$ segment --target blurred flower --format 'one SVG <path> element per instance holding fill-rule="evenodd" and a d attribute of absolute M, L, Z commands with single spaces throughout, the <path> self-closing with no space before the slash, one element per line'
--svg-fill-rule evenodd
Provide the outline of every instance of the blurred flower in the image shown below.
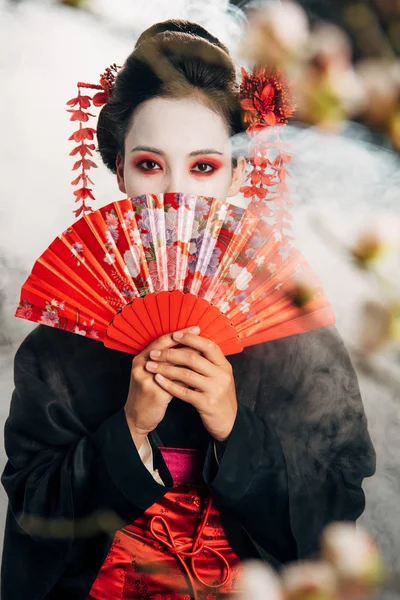
<path fill-rule="evenodd" d="M 246 59 L 257 64 L 272 66 L 283 66 L 289 62 L 301 60 L 308 37 L 309 27 L 307 15 L 300 5 L 289 0 L 281 4 L 266 5 L 250 14 L 247 34 L 243 36 L 241 52 Z"/>
<path fill-rule="evenodd" d="M 361 233 L 354 246 L 349 249 L 353 257 L 362 268 L 368 268 L 370 262 L 380 258 L 385 254 L 388 248 L 383 237 L 379 233 L 376 229 L 367 230 Z"/>
<path fill-rule="evenodd" d="M 315 294 L 315 290 L 311 283 L 304 280 L 297 279 L 289 293 L 291 297 L 292 301 L 297 307 L 302 308 L 306 306 L 308 302 L 314 298 Z"/>
<path fill-rule="evenodd" d="M 88 0 L 58 0 L 59 3 L 63 5 L 70 6 L 76 8 L 86 8 L 88 4 Z"/>
<path fill-rule="evenodd" d="M 308 60 L 317 67 L 320 71 L 327 72 L 347 69 L 351 62 L 351 45 L 348 37 L 344 31 L 334 24 L 321 22 L 314 27 L 311 33 L 307 50 Z"/>
<path fill-rule="evenodd" d="M 388 127 L 392 119 L 398 108 L 398 86 L 395 75 L 395 71 L 389 67 L 393 67 L 392 63 L 386 61 L 374 59 L 366 59 L 356 64 L 356 71 L 360 77 L 366 93 L 366 102 L 362 115 L 369 125 L 376 127 Z"/>
<path fill-rule="evenodd" d="M 341 104 L 337 91 L 335 90 L 326 74 L 321 74 L 313 67 L 305 65 L 301 73 L 294 82 L 295 91 L 295 95 L 297 103 L 297 118 L 308 124 L 317 125 L 322 129 L 332 132 L 338 132 L 340 124 L 345 117 L 345 112 Z"/>
<path fill-rule="evenodd" d="M 342 582 L 351 583 L 364 586 L 373 586 L 379 583 L 383 580 L 383 566 L 378 548 L 366 531 L 359 527 L 349 523 L 344 523 L 337 522 L 332 524 L 325 528 L 321 538 L 321 542 L 322 556 L 332 564 L 337 571 Z"/>
<path fill-rule="evenodd" d="M 338 581 L 335 569 L 328 563 L 320 561 L 313 561 L 300 561 L 288 565 L 283 568 L 281 572 L 284 591 L 286 600 L 310 600 L 314 599 L 323 600 L 334 600 L 337 596 Z"/>
<path fill-rule="evenodd" d="M 391 316 L 388 308 L 384 305 L 376 301 L 365 301 L 362 306 L 359 318 L 360 323 L 358 337 L 358 343 L 360 348 L 363 353 L 368 354 L 377 351 L 387 342 L 390 335 Z"/>
<path fill-rule="evenodd" d="M 336 70 L 330 73 L 329 78 L 332 88 L 345 112 L 347 117 L 353 117 L 359 114 L 365 109 L 367 102 L 367 94 L 361 78 L 351 65 L 348 67 L 340 70 Z"/>
<path fill-rule="evenodd" d="M 241 600 L 283 600 L 283 593 L 281 583 L 274 570 L 265 563 L 255 560 L 248 560 L 243 562 L 242 581 L 242 585 Z"/>
<path fill-rule="evenodd" d="M 324 23 L 319 23 L 311 33 L 307 50 L 307 60 L 297 74 L 295 82 L 295 95 L 298 102 L 298 116 L 307 123 L 316 124 L 325 129 L 336 131 L 343 120 L 351 114 L 357 113 L 364 105 L 365 95 L 361 80 L 355 72 L 351 64 L 351 50 L 350 43 L 345 33 L 336 25 Z"/>

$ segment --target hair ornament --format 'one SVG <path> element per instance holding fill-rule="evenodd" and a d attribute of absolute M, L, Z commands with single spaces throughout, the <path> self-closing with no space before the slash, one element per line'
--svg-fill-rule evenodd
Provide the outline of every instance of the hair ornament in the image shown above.
<path fill-rule="evenodd" d="M 287 195 L 288 189 L 286 182 L 287 167 L 292 155 L 288 151 L 288 146 L 283 143 L 279 136 L 278 126 L 284 126 L 292 116 L 296 107 L 293 101 L 289 83 L 285 74 L 276 67 L 267 68 L 262 66 L 254 68 L 252 73 L 248 73 L 245 68 L 241 67 L 240 103 L 244 113 L 244 123 L 248 123 L 247 134 L 250 139 L 248 161 L 252 167 L 246 177 L 247 185 L 242 186 L 240 190 L 246 198 L 251 198 L 249 206 L 266 217 L 273 217 L 280 226 L 283 234 L 283 228 L 289 225 L 284 220 L 290 220 L 291 216 L 287 209 L 292 203 Z M 268 204 L 272 201 L 274 202 L 275 211 Z"/>
<path fill-rule="evenodd" d="M 97 168 L 97 165 L 91 158 L 95 149 L 95 144 L 91 143 L 86 143 L 92 141 L 96 132 L 94 128 L 82 126 L 90 119 L 88 118 L 97 116 L 87 111 L 92 105 L 96 107 L 104 106 L 109 99 L 115 84 L 115 80 L 118 69 L 121 68 L 114 63 L 101 75 L 99 84 L 93 84 L 81 82 L 77 82 L 78 92 L 77 97 L 71 99 L 67 102 L 67 106 L 76 107 L 66 110 L 71 113 L 70 121 L 79 121 L 79 128 L 68 138 L 79 144 L 70 152 L 70 156 L 80 155 L 80 157 L 75 163 L 72 170 L 81 170 L 77 178 L 70 183 L 75 186 L 81 183 L 81 187 L 74 191 L 75 198 L 75 202 L 82 202 L 78 209 L 74 210 L 75 218 L 79 217 L 81 213 L 92 212 L 92 207 L 86 204 L 86 199 L 95 200 L 93 190 L 88 186 L 94 184 L 87 174 L 87 171 L 92 168 Z M 87 89 L 100 90 L 92 97 L 81 93 L 81 89 Z"/>
<path fill-rule="evenodd" d="M 247 184 L 239 188 L 246 198 L 251 198 L 249 207 L 266 217 L 273 217 L 280 224 L 282 234 L 285 220 L 290 220 L 291 216 L 287 209 L 292 204 L 287 195 L 288 189 L 286 182 L 287 171 L 286 166 L 292 155 L 288 151 L 288 147 L 280 140 L 277 126 L 286 125 L 295 110 L 286 76 L 277 68 L 256 67 L 250 74 L 242 66 L 241 71 L 242 77 L 239 94 L 240 104 L 244 112 L 244 121 L 247 125 L 247 134 L 250 139 L 248 161 L 252 167 L 246 177 Z M 95 200 L 92 187 L 94 183 L 86 173 L 92 168 L 97 168 L 97 164 L 92 159 L 95 146 L 92 142 L 96 133 L 94 128 L 83 126 L 94 114 L 89 112 L 90 106 L 99 107 L 107 103 L 114 89 L 117 72 L 121 68 L 114 63 L 100 76 L 99 84 L 77 82 L 78 95 L 66 103 L 73 108 L 66 110 L 71 113 L 70 121 L 79 121 L 79 128 L 68 138 L 79 144 L 70 152 L 71 156 L 79 155 L 79 159 L 73 165 L 73 171 L 80 169 L 79 175 L 70 183 L 75 186 L 81 183 L 81 187 L 74 191 L 75 201 L 83 203 L 74 212 L 76 219 L 82 214 L 94 211 L 85 201 Z M 85 89 L 99 90 L 92 97 L 80 91 Z M 276 210 L 270 206 L 273 200 Z"/>

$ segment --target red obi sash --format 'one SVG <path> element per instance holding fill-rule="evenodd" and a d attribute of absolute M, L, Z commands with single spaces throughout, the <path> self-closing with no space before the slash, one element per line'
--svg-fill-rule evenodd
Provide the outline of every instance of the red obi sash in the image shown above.
<path fill-rule="evenodd" d="M 221 598 L 228 600 L 238 597 L 240 590 L 241 562 L 230 545 L 222 527 L 218 510 L 214 507 L 207 487 L 201 479 L 201 466 L 197 450 L 159 447 L 174 481 L 173 488 L 132 523 L 116 532 L 111 547 L 92 587 L 88 600 L 189 600 L 215 600 Z"/>

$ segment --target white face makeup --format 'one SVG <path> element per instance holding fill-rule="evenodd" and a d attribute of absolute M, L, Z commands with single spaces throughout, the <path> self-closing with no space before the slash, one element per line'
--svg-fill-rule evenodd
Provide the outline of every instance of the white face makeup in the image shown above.
<path fill-rule="evenodd" d="M 228 129 L 224 119 L 196 99 L 177 99 L 158 97 L 142 103 L 135 112 L 132 122 L 125 139 L 125 155 L 123 163 L 120 155 L 117 161 L 117 173 L 119 189 L 129 197 L 150 193 L 180 192 L 211 196 L 222 200 L 237 194 L 242 183 L 245 164 L 245 159 L 239 159 L 237 168 L 232 171 L 232 157 Z"/>

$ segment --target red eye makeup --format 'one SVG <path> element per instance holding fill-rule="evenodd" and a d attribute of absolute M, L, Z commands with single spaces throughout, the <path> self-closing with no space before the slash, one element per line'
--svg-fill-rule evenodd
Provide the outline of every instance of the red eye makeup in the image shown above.
<path fill-rule="evenodd" d="M 223 166 L 223 162 L 213 159 L 204 159 L 196 162 L 191 169 L 191 171 L 199 175 L 204 176 L 209 176 L 218 170 Z"/>
<path fill-rule="evenodd" d="M 151 174 L 162 170 L 161 166 L 157 160 L 153 157 L 149 155 L 140 155 L 133 160 L 133 167 L 138 169 L 147 174 Z"/>
<path fill-rule="evenodd" d="M 140 170 L 143 174 L 150 175 L 161 172 L 163 171 L 163 167 L 160 163 L 159 157 L 154 157 L 154 155 L 145 153 L 141 153 L 132 160 L 132 167 Z M 210 176 L 221 168 L 224 164 L 222 161 L 215 158 L 211 158 L 204 156 L 200 160 L 196 157 L 197 159 L 190 168 L 191 173 L 201 177 Z"/>

